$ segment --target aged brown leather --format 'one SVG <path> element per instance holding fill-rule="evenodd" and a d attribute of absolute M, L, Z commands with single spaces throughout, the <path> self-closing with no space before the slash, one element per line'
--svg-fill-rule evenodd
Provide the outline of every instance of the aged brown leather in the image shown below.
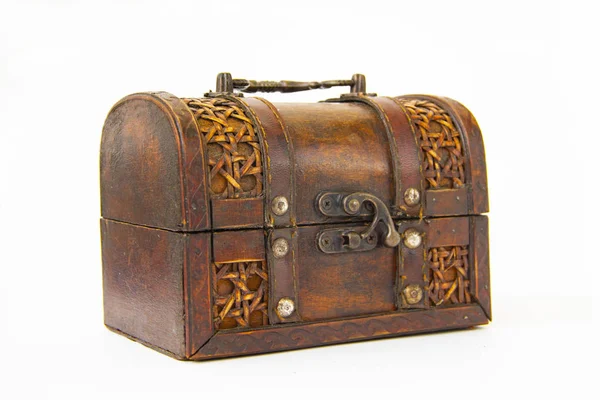
<path fill-rule="evenodd" d="M 101 223 L 102 243 L 105 321 L 106 325 L 177 356 L 183 356 L 185 344 L 184 326 L 182 322 L 184 317 L 183 290 L 183 256 L 184 236 L 176 233 L 103 219 Z"/>
<path fill-rule="evenodd" d="M 111 183 L 102 186 L 101 197 L 102 215 L 106 218 L 138 224 L 175 230 L 196 231 L 210 229 L 209 208 L 205 169 L 205 150 L 196 124 L 190 111 L 179 98 L 164 92 L 135 94 L 115 104 L 108 116 L 103 131 L 100 158 L 101 181 Z"/>
<path fill-rule="evenodd" d="M 255 115 L 258 123 L 262 127 L 263 141 L 268 149 L 268 156 L 266 160 L 267 171 L 266 180 L 267 194 L 265 198 L 265 205 L 267 225 L 276 227 L 295 226 L 295 209 L 296 205 L 294 187 L 295 186 L 293 169 L 295 164 L 292 145 L 287 132 L 276 109 L 267 100 L 260 98 L 247 98 L 242 100 L 248 107 L 249 111 Z M 282 215 L 277 215 L 271 210 L 274 199 L 279 196 L 284 196 L 288 201 L 288 211 Z"/>
<path fill-rule="evenodd" d="M 269 320 L 274 324 L 295 322 L 303 320 L 299 311 L 300 303 L 297 293 L 297 281 L 298 233 L 297 228 L 278 228 L 273 230 L 269 231 L 267 239 L 268 256 L 269 266 L 269 288 L 270 292 L 269 299 Z M 284 298 L 289 298 L 293 300 L 295 304 L 295 309 L 290 316 L 283 318 L 278 314 L 277 309 L 279 300 Z M 272 247 L 277 239 L 285 239 L 289 245 L 289 249 L 283 257 L 275 257 Z"/>

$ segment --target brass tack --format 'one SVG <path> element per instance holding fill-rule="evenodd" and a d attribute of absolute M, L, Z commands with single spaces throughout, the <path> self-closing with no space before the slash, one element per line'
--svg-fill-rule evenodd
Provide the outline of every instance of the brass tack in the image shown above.
<path fill-rule="evenodd" d="M 423 296 L 423 293 L 421 287 L 417 284 L 412 284 L 407 286 L 406 286 L 404 290 L 403 291 L 404 297 L 407 303 L 412 305 L 416 304 L 420 302 Z"/>
<path fill-rule="evenodd" d="M 404 200 L 407 205 L 412 206 L 419 204 L 420 198 L 420 194 L 418 190 L 414 188 L 410 187 L 405 191 L 404 196 Z"/>
<path fill-rule="evenodd" d="M 289 250 L 289 245 L 286 239 L 282 238 L 279 238 L 274 241 L 272 246 L 273 256 L 276 258 L 281 258 L 287 255 L 287 254 Z"/>
<path fill-rule="evenodd" d="M 422 242 L 422 238 L 420 234 L 417 230 L 411 228 L 411 229 L 406 230 L 404 233 L 405 239 L 404 237 L 404 242 L 405 246 L 411 249 L 414 249 L 420 246 Z"/>
<path fill-rule="evenodd" d="M 278 196 L 273 199 L 271 206 L 272 210 L 272 211 L 275 215 L 280 216 L 284 215 L 288 211 L 289 205 L 288 200 L 283 196 Z"/>
<path fill-rule="evenodd" d="M 278 301 L 277 308 L 276 310 L 278 315 L 283 318 L 286 318 L 292 315 L 295 309 L 295 305 L 293 300 L 291 298 L 287 297 L 283 297 Z"/>

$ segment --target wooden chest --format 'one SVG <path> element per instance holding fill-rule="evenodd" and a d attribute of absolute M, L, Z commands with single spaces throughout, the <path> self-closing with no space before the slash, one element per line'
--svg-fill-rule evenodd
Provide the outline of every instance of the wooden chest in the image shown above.
<path fill-rule="evenodd" d="M 199 98 L 179 98 L 164 92 L 142 93 L 126 96 L 111 109 L 104 126 L 101 148 L 102 249 L 105 325 L 114 331 L 178 359 L 199 360 L 276 351 L 486 324 L 491 318 L 488 245 L 488 201 L 483 139 L 474 117 L 464 106 L 448 98 L 420 95 L 381 97 L 366 93 L 364 75 L 355 75 L 352 80 L 317 82 L 258 82 L 231 78 L 231 74 L 219 74 L 216 91 Z M 295 103 L 272 104 L 263 98 L 245 97 L 240 93 L 306 90 L 349 84 L 351 93 L 315 104 Z"/>

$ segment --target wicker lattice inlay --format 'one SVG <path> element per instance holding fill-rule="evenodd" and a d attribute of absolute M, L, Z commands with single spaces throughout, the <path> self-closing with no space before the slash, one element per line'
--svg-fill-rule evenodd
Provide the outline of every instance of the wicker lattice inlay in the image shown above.
<path fill-rule="evenodd" d="M 398 98 L 410 116 L 415 128 L 423 156 L 422 170 L 426 183 L 427 189 L 460 188 L 465 185 L 464 164 L 465 160 L 462 142 L 460 135 L 448 113 L 437 105 L 429 101 Z"/>
<path fill-rule="evenodd" d="M 257 197 L 263 192 L 263 170 L 260 145 L 253 123 L 235 103 L 223 98 L 215 98 L 213 99 L 183 99 L 194 115 L 201 133 L 206 139 L 211 182 L 210 186 L 212 198 L 227 199 Z"/>
<path fill-rule="evenodd" d="M 213 316 L 216 329 L 227 329 L 239 327 L 255 327 L 268 324 L 268 315 L 267 311 L 268 299 L 268 276 L 266 262 L 248 262 L 213 264 Z"/>
<path fill-rule="evenodd" d="M 446 304 L 471 303 L 471 297 L 469 292 L 470 286 L 469 275 L 468 246 L 450 246 L 444 247 L 430 248 L 427 253 L 428 275 L 428 282 L 427 286 L 429 298 L 431 305 L 439 306 Z"/>

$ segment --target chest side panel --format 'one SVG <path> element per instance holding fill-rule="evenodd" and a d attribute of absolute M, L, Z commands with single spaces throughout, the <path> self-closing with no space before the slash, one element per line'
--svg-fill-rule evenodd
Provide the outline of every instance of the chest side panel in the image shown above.
<path fill-rule="evenodd" d="M 183 357 L 185 353 L 184 314 L 184 235 L 181 234 L 102 219 L 101 222 L 102 244 L 104 306 L 105 324 L 110 328 L 176 356 Z"/>

